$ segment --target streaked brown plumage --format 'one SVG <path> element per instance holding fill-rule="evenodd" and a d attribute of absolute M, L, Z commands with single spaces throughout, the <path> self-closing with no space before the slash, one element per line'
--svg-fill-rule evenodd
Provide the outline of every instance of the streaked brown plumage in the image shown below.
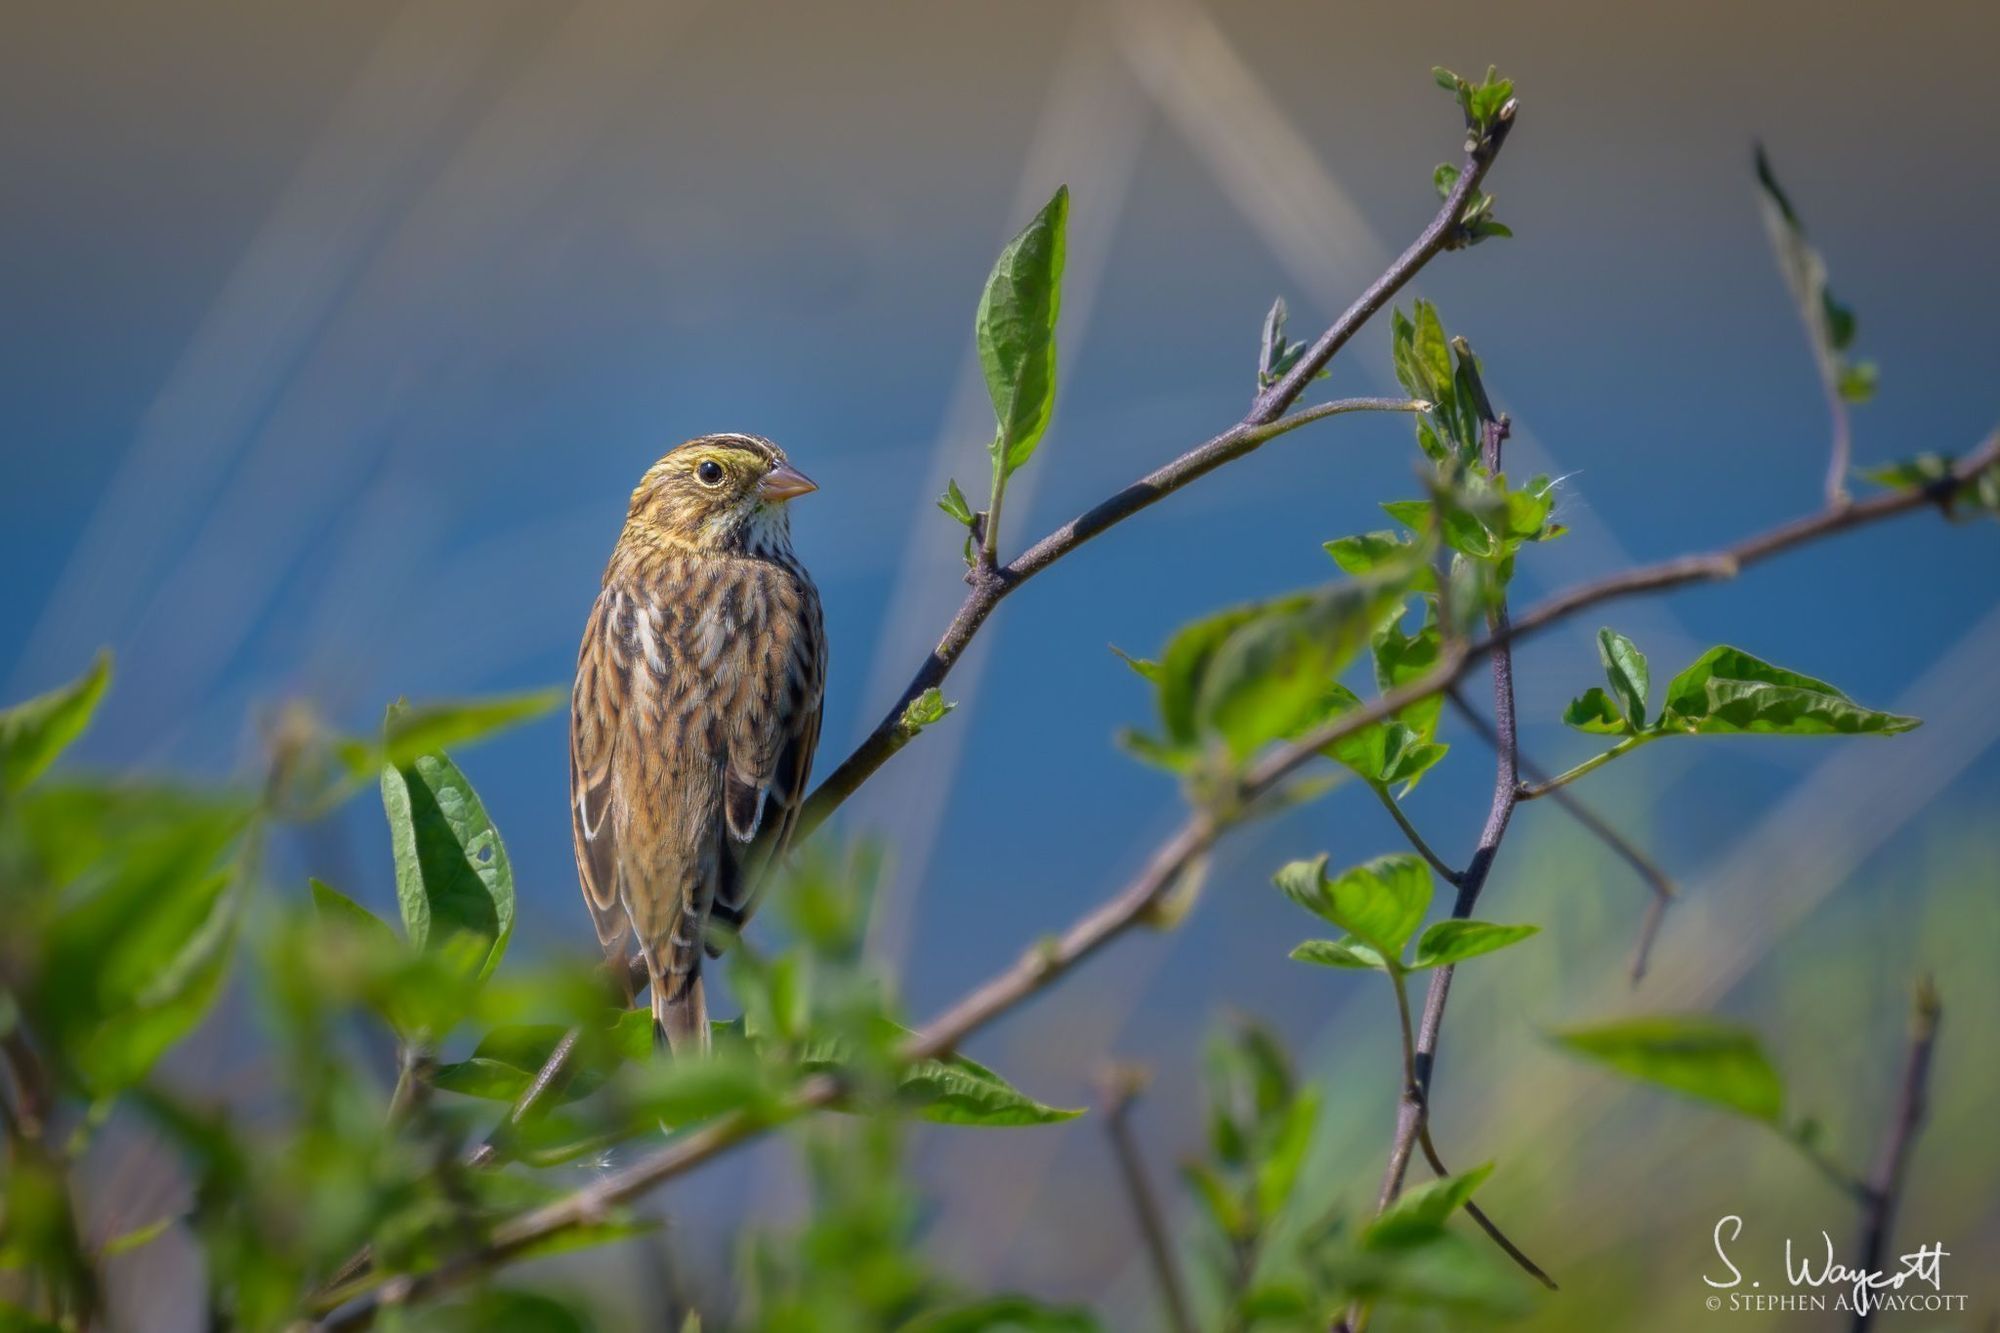
<path fill-rule="evenodd" d="M 648 969 L 656 1033 L 678 1051 L 707 1048 L 709 1031 L 700 970 L 710 916 L 740 925 L 756 888 L 749 854 L 761 828 L 773 857 L 783 854 L 804 797 L 819 730 L 827 650 L 817 590 L 791 551 L 786 502 L 814 488 L 768 439 L 722 433 L 691 440 L 660 458 L 638 485 L 581 642 L 571 710 L 571 805 L 577 868 L 600 942 L 622 973 L 628 932 L 635 937 Z"/>

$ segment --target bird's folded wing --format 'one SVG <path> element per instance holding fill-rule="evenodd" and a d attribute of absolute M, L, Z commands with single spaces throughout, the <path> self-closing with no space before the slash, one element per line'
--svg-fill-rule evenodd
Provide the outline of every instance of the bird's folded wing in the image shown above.
<path fill-rule="evenodd" d="M 570 800 L 576 863 L 583 892 L 592 914 L 599 942 L 609 951 L 622 942 L 629 926 L 617 883 L 616 821 L 610 818 L 616 750 L 629 689 L 629 664 L 618 636 L 618 595 L 608 588 L 595 603 L 580 649 L 570 719 Z"/>

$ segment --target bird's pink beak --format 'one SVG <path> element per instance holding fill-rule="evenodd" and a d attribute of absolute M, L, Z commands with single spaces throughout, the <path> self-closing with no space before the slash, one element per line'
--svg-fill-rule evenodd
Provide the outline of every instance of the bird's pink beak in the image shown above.
<path fill-rule="evenodd" d="M 804 475 L 786 464 L 780 464 L 765 476 L 758 486 L 759 498 L 766 501 L 780 502 L 817 490 L 816 484 Z"/>

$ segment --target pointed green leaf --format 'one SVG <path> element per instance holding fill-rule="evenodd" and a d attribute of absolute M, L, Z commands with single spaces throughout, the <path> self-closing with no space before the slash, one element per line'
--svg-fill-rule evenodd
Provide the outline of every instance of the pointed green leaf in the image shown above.
<path fill-rule="evenodd" d="M 1159 662 L 1135 657 L 1113 644 L 1108 646 L 1111 652 L 1142 678 L 1157 685 L 1162 680 L 1162 667 Z"/>
<path fill-rule="evenodd" d="M 170 953 L 154 956 L 154 973 L 132 998 L 129 1007 L 118 1010 L 92 1032 L 75 1053 L 76 1068 L 88 1087 L 100 1098 L 139 1083 L 166 1052 L 194 1031 L 219 997 L 232 952 L 238 916 L 233 874 L 223 871 L 207 878 L 184 901 L 181 911 L 200 911 L 192 929 Z"/>
<path fill-rule="evenodd" d="M 396 938 L 391 927 L 353 899 L 316 878 L 309 878 L 309 886 L 315 910 L 320 919 L 339 928 L 351 929 L 376 944 L 385 945 L 396 943 Z"/>
<path fill-rule="evenodd" d="M 1416 395 L 1441 404 L 1451 396 L 1453 380 L 1452 361 L 1448 342 L 1436 306 L 1430 302 L 1420 299 L 1414 302 L 1414 354 L 1428 391 Z"/>
<path fill-rule="evenodd" d="M 1540 928 L 1532 924 L 1503 925 L 1470 920 L 1455 919 L 1438 922 L 1425 931 L 1419 941 L 1410 968 L 1414 970 L 1454 964 L 1465 959 L 1501 949 L 1538 933 Z"/>
<path fill-rule="evenodd" d="M 947 489 L 937 502 L 939 509 L 966 527 L 971 528 L 975 521 L 975 515 L 955 478 L 949 480 Z"/>
<path fill-rule="evenodd" d="M 1386 692 L 1430 674 L 1439 664 L 1442 641 L 1434 599 L 1426 599 L 1426 612 L 1423 624 L 1415 635 L 1404 634 L 1400 618 L 1386 622 L 1373 640 L 1373 666 L 1378 689 Z M 1397 714 L 1398 720 L 1407 725 L 1420 741 L 1429 742 L 1434 738 L 1443 702 L 1442 695 L 1434 695 L 1408 705 Z"/>
<path fill-rule="evenodd" d="M 468 745 L 553 711 L 567 701 L 570 692 L 561 686 L 468 700 L 430 702 L 413 705 L 401 700 L 387 708 L 380 737 L 374 742 L 351 739 L 342 740 L 334 748 L 353 779 L 364 779 L 385 764 L 402 767 L 422 755 Z"/>
<path fill-rule="evenodd" d="M 1655 1084 L 1771 1124 L 1782 1123 L 1784 1092 L 1781 1078 L 1768 1059 L 1757 1036 L 1748 1029 L 1701 1015 L 1639 1017 L 1552 1033 L 1552 1040 L 1572 1054 L 1601 1063 L 1627 1076 Z"/>
<path fill-rule="evenodd" d="M 941 721 L 956 707 L 956 703 L 945 701 L 937 687 L 929 687 L 906 707 L 899 721 L 899 730 L 906 740 L 914 737 L 929 727 Z"/>
<path fill-rule="evenodd" d="M 1308 940 L 1297 945 L 1288 956 L 1293 960 L 1325 966 L 1349 969 L 1387 970 L 1387 966 L 1381 954 L 1372 947 L 1349 935 L 1341 940 Z"/>
<path fill-rule="evenodd" d="M 1202 729 L 1221 736 L 1240 760 L 1270 741 L 1293 734 L 1316 711 L 1330 682 L 1360 653 L 1388 617 L 1400 608 L 1407 584 L 1407 570 L 1385 571 L 1369 578 L 1343 582 L 1313 596 L 1297 609 L 1255 618 L 1234 629 L 1213 655 L 1196 700 L 1196 718 Z"/>
<path fill-rule="evenodd" d="M 1299 1093 L 1283 1106 L 1274 1109 L 1275 1128 L 1266 1151 L 1256 1169 L 1253 1189 L 1260 1215 L 1269 1218 L 1279 1217 L 1290 1200 L 1310 1146 L 1320 1109 L 1319 1095 L 1310 1088 Z"/>
<path fill-rule="evenodd" d="M 1920 719 L 1864 708 L 1827 683 L 1774 665 L 1726 644 L 1712 649 L 1673 679 L 1667 690 L 1661 727 L 1701 734 L 1766 734 L 1815 735 L 1896 734 L 1920 726 Z"/>
<path fill-rule="evenodd" d="M 1956 460 L 1952 457 L 1934 452 L 1925 452 L 1897 462 L 1861 470 L 1860 475 L 1865 479 L 1882 486 L 1894 489 L 1914 489 L 1935 485 L 1946 480 L 1952 473 Z"/>
<path fill-rule="evenodd" d="M 1082 1110 L 1057 1108 L 1032 1099 L 988 1068 L 959 1055 L 946 1059 L 924 1059 L 907 1066 L 898 1077 L 898 1103 L 922 1119 L 937 1123 L 971 1126 L 1010 1127 L 1057 1123 L 1082 1115 Z"/>
<path fill-rule="evenodd" d="M 1232 634 L 1241 627 L 1268 616 L 1288 614 L 1308 606 L 1314 594 L 1303 592 L 1224 609 L 1180 628 L 1169 641 L 1159 660 L 1158 707 L 1168 741 L 1180 746 L 1193 746 L 1200 739 L 1196 702 L 1215 657 Z"/>
<path fill-rule="evenodd" d="M 1462 1207 L 1494 1170 L 1493 1163 L 1486 1163 L 1466 1171 L 1431 1181 L 1405 1191 L 1364 1230 L 1361 1241 L 1366 1248 L 1391 1248 L 1422 1241 L 1442 1228 L 1451 1215 Z"/>
<path fill-rule="evenodd" d="M 454 949 L 466 948 L 476 977 L 488 977 L 503 956 L 514 923 L 515 893 L 510 861 L 498 833 L 468 779 L 447 756 L 436 754 L 421 756 L 401 767 L 384 765 L 381 777 L 382 797 L 389 824 L 398 895 L 407 937 L 420 950 L 438 949 L 458 935 L 479 941 L 480 947 L 452 943 Z"/>
<path fill-rule="evenodd" d="M 1274 882 L 1294 901 L 1344 929 L 1390 961 L 1399 960 L 1408 941 L 1428 910 L 1434 892 L 1429 868 L 1414 854 L 1402 853 L 1379 857 L 1329 877 L 1325 872 L 1327 856 L 1288 864 L 1278 872 Z"/>
<path fill-rule="evenodd" d="M 993 448 L 997 476 L 1002 480 L 1030 459 L 1048 424 L 1056 392 L 1056 331 L 1060 310 L 1069 199 L 1067 188 L 1060 188 L 1034 219 L 1002 250 L 981 297 L 975 322 L 979 358 L 998 423 Z"/>
<path fill-rule="evenodd" d="M 1562 720 L 1567 726 L 1592 734 L 1619 735 L 1628 732 L 1628 725 L 1618 706 L 1602 688 L 1593 686 L 1571 701 L 1565 710 Z"/>
<path fill-rule="evenodd" d="M 1631 640 L 1611 629 L 1603 628 L 1598 635 L 1599 652 L 1613 696 L 1617 699 L 1621 711 L 1634 730 L 1644 729 L 1650 691 L 1650 682 L 1647 659 Z"/>
<path fill-rule="evenodd" d="M 103 1258 L 109 1259 L 141 1249 L 170 1229 L 178 1219 L 175 1214 L 169 1214 L 150 1223 L 112 1238 L 105 1243 L 101 1253 Z M 0 1327 L 4 1327 L 4 1321 L 0 1321 Z"/>
<path fill-rule="evenodd" d="M 66 685 L 0 711 L 0 800 L 20 793 L 49 767 L 56 757 L 81 734 L 89 722 L 111 679 L 112 664 L 109 652 L 100 652 L 85 675 Z"/>

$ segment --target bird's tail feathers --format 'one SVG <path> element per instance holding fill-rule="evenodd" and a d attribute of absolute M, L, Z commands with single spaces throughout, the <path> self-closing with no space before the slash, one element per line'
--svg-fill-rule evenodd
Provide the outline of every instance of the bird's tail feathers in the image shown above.
<path fill-rule="evenodd" d="M 674 975 L 649 962 L 651 1000 L 656 1044 L 667 1047 L 677 1056 L 706 1054 L 710 1048 L 710 1027 L 701 972 L 701 953 L 695 950 L 686 973 Z"/>

